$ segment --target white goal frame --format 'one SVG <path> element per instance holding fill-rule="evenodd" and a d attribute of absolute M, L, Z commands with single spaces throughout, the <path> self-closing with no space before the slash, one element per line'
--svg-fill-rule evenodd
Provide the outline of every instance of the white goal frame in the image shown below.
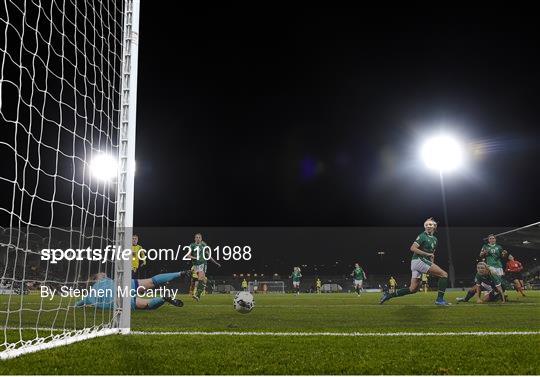
<path fill-rule="evenodd" d="M 135 157 L 136 106 L 137 94 L 138 48 L 140 0 L 123 0 L 123 23 L 122 60 L 120 98 L 120 109 L 118 151 L 117 196 L 116 216 L 114 224 L 115 228 L 115 242 L 117 247 L 130 249 L 132 236 L 134 191 Z M 96 329 L 89 328 L 60 332 L 51 341 L 25 344 L 17 348 L 0 351 L 0 360 L 8 359 L 29 353 L 52 348 L 92 338 L 114 334 L 130 334 L 131 301 L 129 296 L 116 294 L 112 321 L 109 325 Z M 116 261 L 114 268 L 114 276 L 117 290 L 124 286 L 131 287 L 131 259 Z"/>
<path fill-rule="evenodd" d="M 117 245 L 123 249 L 131 249 L 133 229 L 134 184 L 135 162 L 136 115 L 139 29 L 140 0 L 125 0 L 123 55 L 121 99 L 121 113 L 119 143 L 118 199 L 116 223 L 117 228 L 116 237 Z M 115 304 L 116 326 L 122 334 L 129 334 L 130 330 L 131 297 L 117 295 Z M 115 264 L 115 278 L 118 290 L 122 287 L 131 287 L 131 260 L 126 260 Z"/>

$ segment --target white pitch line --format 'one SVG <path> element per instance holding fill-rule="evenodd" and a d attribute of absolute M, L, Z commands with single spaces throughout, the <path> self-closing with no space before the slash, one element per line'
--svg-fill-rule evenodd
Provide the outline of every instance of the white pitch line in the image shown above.
<path fill-rule="evenodd" d="M 444 335 L 448 336 L 471 335 L 540 335 L 540 331 L 489 331 L 455 332 L 396 332 L 392 333 L 360 332 L 266 332 L 262 332 L 216 331 L 211 332 L 205 331 L 131 331 L 130 334 L 141 335 L 255 335 L 262 336 L 266 335 L 279 336 L 293 335 L 298 336 L 314 336 L 318 335 L 327 336 L 406 336 L 404 335 L 418 336 L 427 335 L 425 336 Z M 55 329 L 39 327 L 38 328 L 26 327 L 19 328 L 17 327 L 2 327 L 3 330 L 27 330 L 50 331 L 77 331 L 83 329 L 63 329 L 55 328 Z"/>
<path fill-rule="evenodd" d="M 265 305 L 256 305 L 256 308 L 325 308 L 329 307 L 333 308 L 350 307 L 356 307 L 360 308 L 367 307 L 372 307 L 381 308 L 381 306 L 388 307 L 424 307 L 441 308 L 433 304 L 396 304 L 392 303 L 383 305 L 379 304 L 369 304 L 357 303 L 355 304 L 344 304 L 312 305 L 308 304 L 304 305 L 281 305 L 279 304 L 275 305 L 271 304 Z M 497 304 L 500 307 L 506 307 L 511 308 L 517 306 L 540 306 L 540 303 L 514 303 L 501 305 L 496 303 L 494 304 L 482 305 L 485 307 L 489 307 Z M 229 307 L 232 305 L 223 303 L 225 304 L 193 304 L 199 307 Z M 453 304 L 450 306 L 467 307 L 471 307 L 476 306 L 472 303 L 465 303 L 463 304 Z"/>
<path fill-rule="evenodd" d="M 130 334 L 135 335 L 195 335 L 218 336 L 269 336 L 273 337 L 286 336 L 322 336 L 345 337 L 388 337 L 411 336 L 499 336 L 522 335 L 540 335 L 540 331 L 519 331 L 497 332 L 491 332 L 487 331 L 481 332 L 397 332 L 391 333 L 369 332 L 280 332 L 242 332 L 220 331 L 211 332 L 197 331 L 169 331 L 157 332 L 135 331 L 131 331 Z"/>

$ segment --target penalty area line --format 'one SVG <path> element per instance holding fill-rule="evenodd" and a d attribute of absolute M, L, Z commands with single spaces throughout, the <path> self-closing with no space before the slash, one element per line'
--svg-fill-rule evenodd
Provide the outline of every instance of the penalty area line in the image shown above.
<path fill-rule="evenodd" d="M 343 337 L 379 337 L 424 336 L 503 336 L 526 335 L 540 335 L 540 331 L 516 331 L 494 332 L 487 331 L 469 332 L 396 332 L 392 333 L 370 332 L 244 332 L 222 331 L 207 332 L 203 331 L 165 331 L 161 332 L 145 331 L 132 331 L 128 334 L 135 335 L 186 335 L 219 336 L 268 336 L 272 337 L 287 336 L 320 336 Z"/>

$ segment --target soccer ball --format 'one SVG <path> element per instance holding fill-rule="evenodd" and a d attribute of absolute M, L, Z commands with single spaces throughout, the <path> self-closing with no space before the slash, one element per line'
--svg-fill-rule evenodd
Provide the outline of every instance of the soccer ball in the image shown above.
<path fill-rule="evenodd" d="M 254 299 L 251 293 L 243 291 L 236 293 L 236 294 L 233 300 L 233 305 L 235 310 L 240 313 L 246 314 L 252 311 L 255 305 Z"/>

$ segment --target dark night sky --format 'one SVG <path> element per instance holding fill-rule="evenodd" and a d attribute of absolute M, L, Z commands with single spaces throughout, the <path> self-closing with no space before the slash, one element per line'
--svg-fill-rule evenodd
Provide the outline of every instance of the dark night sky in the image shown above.
<path fill-rule="evenodd" d="M 539 111 L 540 61 L 537 15 L 529 9 L 486 8 L 307 9 L 184 8 L 174 2 L 143 1 L 141 14 L 136 153 L 135 226 L 145 247 L 175 247 L 190 240 L 194 232 L 202 232 L 210 245 L 244 244 L 253 246 L 257 257 L 241 266 L 231 262 L 221 271 L 289 271 L 291 264 L 321 264 L 333 271 L 338 264 L 348 271 L 354 258 L 361 258 L 369 271 L 400 270 L 410 254 L 407 247 L 427 217 L 434 216 L 445 227 L 439 177 L 419 162 L 419 150 L 424 138 L 442 131 L 456 135 L 464 143 L 469 159 L 463 170 L 445 176 L 454 260 L 467 273 L 486 234 L 539 221 L 540 187 L 537 164 L 540 159 Z M 107 97 L 120 85 L 118 72 L 120 53 L 114 41 L 122 32 L 120 22 L 80 40 L 81 31 L 93 29 L 93 18 L 71 9 L 62 33 L 41 16 L 50 13 L 53 20 L 63 20 L 64 11 L 56 6 L 48 10 L 34 5 L 26 14 L 10 2 L 8 37 L 8 54 L 3 70 L 0 146 L 0 224 L 29 232 L 41 230 L 53 239 L 50 226 L 85 230 L 113 229 L 115 183 L 95 181 L 87 164 L 94 154 L 109 151 L 116 134 L 113 125 L 118 104 Z M 34 33 L 18 34 L 23 25 L 38 25 L 39 35 L 51 35 L 51 44 L 41 42 L 37 55 L 47 56 L 47 61 L 36 61 Z M 529 249 L 515 252 L 526 264 L 535 262 Z M 442 266 L 448 249 L 445 232 L 440 231 Z M 104 57 L 109 60 L 99 71 L 95 63 Z M 387 253 L 384 263 L 375 252 L 382 249 Z M 65 36 L 77 38 L 77 43 L 65 44 Z M 60 72 L 62 80 L 45 72 Z"/>
<path fill-rule="evenodd" d="M 166 11 L 152 2 L 142 2 L 138 98 L 135 226 L 277 225 L 281 226 L 368 225 L 420 225 L 427 216 L 443 217 L 438 177 L 415 163 L 419 139 L 442 125 L 484 153 L 470 160 L 467 172 L 446 177 L 450 225 L 517 226 L 537 221 L 540 204 L 537 163 L 540 159 L 538 98 L 540 93 L 538 23 L 532 10 L 512 11 L 506 8 L 420 9 L 218 9 L 193 10 L 168 3 Z"/>

